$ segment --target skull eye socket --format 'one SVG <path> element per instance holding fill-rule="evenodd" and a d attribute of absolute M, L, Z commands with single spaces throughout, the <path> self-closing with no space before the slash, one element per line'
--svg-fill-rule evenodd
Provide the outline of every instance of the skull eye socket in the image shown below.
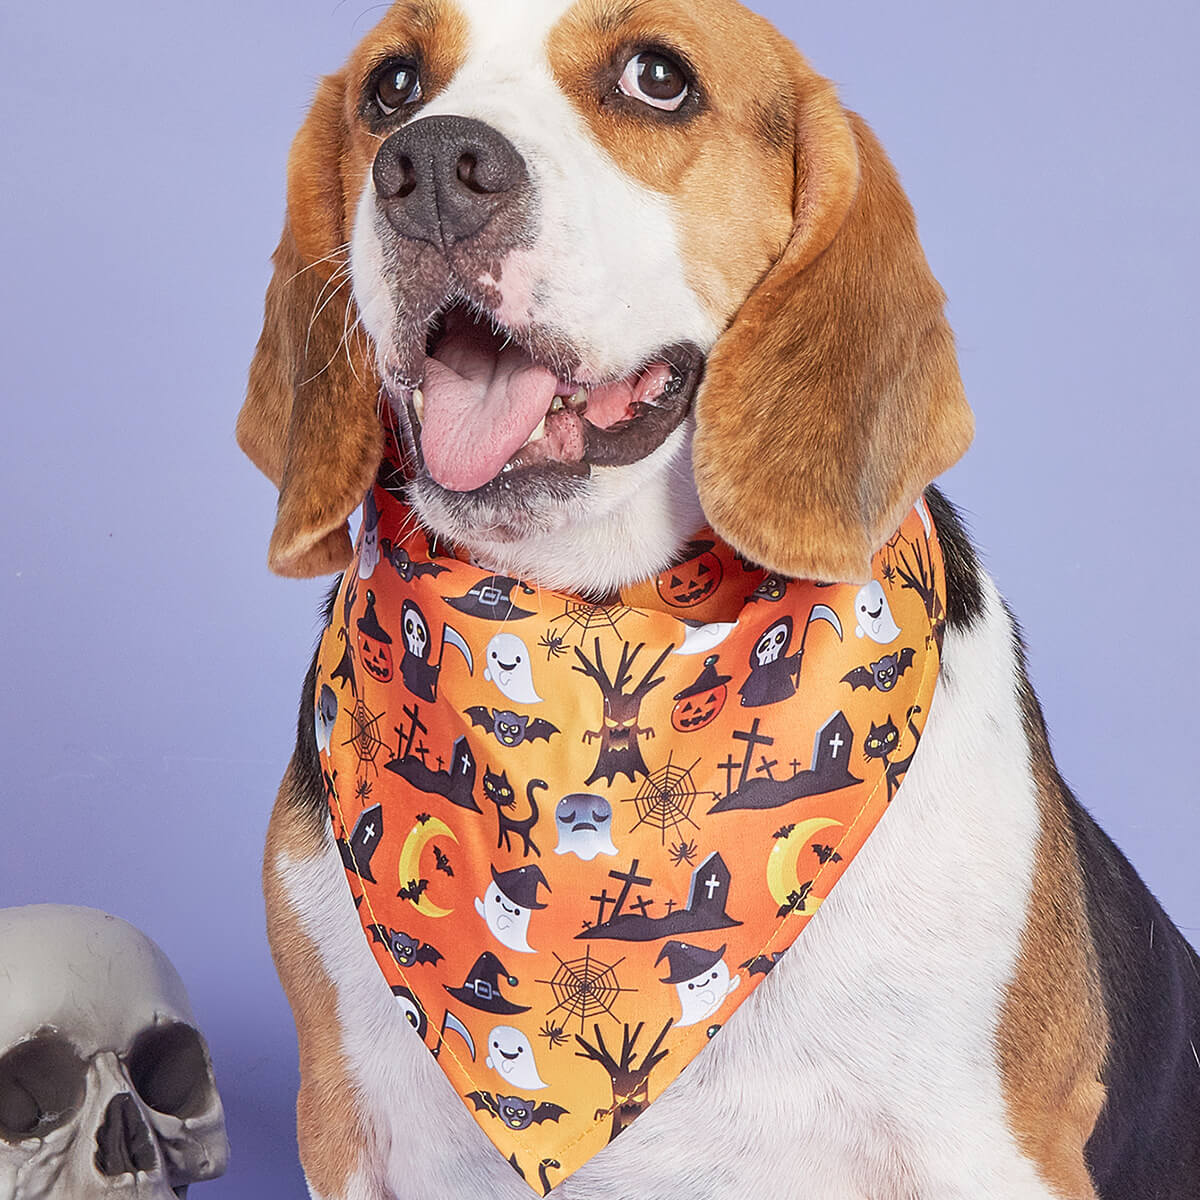
<path fill-rule="evenodd" d="M 155 1111 L 180 1118 L 194 1117 L 205 1111 L 211 1101 L 211 1085 L 207 1055 L 198 1031 L 181 1023 L 172 1023 L 146 1030 L 137 1037 L 129 1053 L 127 1064 L 130 1078 L 142 1100 Z"/>
<path fill-rule="evenodd" d="M 43 1137 L 65 1124 L 79 1108 L 85 1096 L 86 1065 L 67 1041 L 57 1034 L 46 1032 L 13 1048 L 0 1061 L 0 1138 L 10 1142 Z"/>

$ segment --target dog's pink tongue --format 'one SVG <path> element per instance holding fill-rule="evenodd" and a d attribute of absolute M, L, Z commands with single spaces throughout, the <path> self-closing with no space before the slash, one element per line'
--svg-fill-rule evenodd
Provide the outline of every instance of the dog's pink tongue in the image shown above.
<path fill-rule="evenodd" d="M 497 355 L 490 335 L 473 326 L 452 331 L 438 347 L 437 358 L 427 359 L 423 387 L 425 402 L 421 441 L 427 471 L 437 483 L 453 491 L 471 491 L 488 483 L 527 440 L 551 405 L 558 385 L 556 376 L 533 363 L 526 352 L 512 343 Z"/>

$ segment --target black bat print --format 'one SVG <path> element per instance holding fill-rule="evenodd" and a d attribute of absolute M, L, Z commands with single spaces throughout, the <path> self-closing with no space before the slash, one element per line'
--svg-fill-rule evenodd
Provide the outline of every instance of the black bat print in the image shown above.
<path fill-rule="evenodd" d="M 388 537 L 380 540 L 380 549 L 383 557 L 396 571 L 405 582 L 424 576 L 436 577 L 450 568 L 436 563 L 415 563 L 405 548 L 401 546 L 394 546 Z"/>
<path fill-rule="evenodd" d="M 843 861 L 842 855 L 831 846 L 818 843 L 814 843 L 811 848 L 821 864 L 823 865 L 831 861 L 835 863 Z"/>
<path fill-rule="evenodd" d="M 751 976 L 760 974 L 764 975 L 769 974 L 782 956 L 782 952 L 759 955 L 740 964 L 740 969 L 746 969 Z"/>
<path fill-rule="evenodd" d="M 421 964 L 436 965 L 444 956 L 433 946 L 398 930 L 390 929 L 378 924 L 367 926 L 375 941 L 385 944 L 399 966 L 405 967 Z"/>
<path fill-rule="evenodd" d="M 510 711 L 490 709 L 483 706 L 473 706 L 466 710 L 466 715 L 471 718 L 472 726 L 482 727 L 494 736 L 501 745 L 513 747 L 540 739 L 549 741 L 552 736 L 560 732 L 556 726 L 541 718 L 533 718 Z"/>
<path fill-rule="evenodd" d="M 435 857 L 435 868 L 450 877 L 454 877 L 454 872 L 448 857 L 436 844 L 433 848 Z"/>
<path fill-rule="evenodd" d="M 426 878 L 411 880 L 396 893 L 399 898 L 418 903 L 430 883 Z"/>
<path fill-rule="evenodd" d="M 844 676 L 841 681 L 850 683 L 853 691 L 863 687 L 884 692 L 892 690 L 897 682 L 913 664 L 914 652 L 913 648 L 903 648 L 896 654 L 886 655 L 865 667 L 857 667 Z"/>
<path fill-rule="evenodd" d="M 526 1129 L 531 1125 L 551 1121 L 556 1122 L 569 1111 L 558 1105 L 547 1102 L 536 1103 L 532 1100 L 513 1096 L 493 1095 L 486 1091 L 473 1091 L 466 1096 L 474 1103 L 476 1111 L 484 1110 L 498 1118 L 509 1128 L 518 1131 Z"/>

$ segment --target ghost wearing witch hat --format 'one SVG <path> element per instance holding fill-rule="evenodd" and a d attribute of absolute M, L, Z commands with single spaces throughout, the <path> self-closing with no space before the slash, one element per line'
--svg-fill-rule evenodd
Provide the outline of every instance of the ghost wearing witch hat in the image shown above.
<path fill-rule="evenodd" d="M 550 888 L 540 868 L 535 865 L 526 865 L 501 872 L 491 867 L 492 881 L 483 898 L 475 897 L 475 910 L 484 920 L 493 936 L 503 945 L 518 952 L 535 953 L 527 938 L 532 911 L 546 908 L 547 904 L 537 900 L 538 887 Z"/>
<path fill-rule="evenodd" d="M 661 982 L 675 985 L 680 1002 L 682 1015 L 675 1023 L 677 1027 L 694 1024 L 713 1017 L 729 995 L 738 987 L 740 980 L 738 976 L 731 977 L 723 958 L 726 948 L 725 944 L 716 950 L 708 950 L 677 940 L 665 943 L 656 961 L 656 965 L 666 959 L 669 966 L 669 974 Z"/>
<path fill-rule="evenodd" d="M 517 1005 L 502 995 L 501 988 L 504 983 L 513 988 L 519 983 L 518 977 L 511 975 L 494 953 L 485 952 L 479 956 L 461 987 L 444 986 L 444 990 L 468 1006 L 488 1013 L 509 1015 L 528 1011 L 528 1006 Z"/>

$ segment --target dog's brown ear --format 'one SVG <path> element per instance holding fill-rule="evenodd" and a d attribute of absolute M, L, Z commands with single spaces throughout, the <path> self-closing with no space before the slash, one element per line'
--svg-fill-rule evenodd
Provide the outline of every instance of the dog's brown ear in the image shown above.
<path fill-rule="evenodd" d="M 793 234 L 780 258 L 760 281 L 710 355 L 705 380 L 698 396 L 694 465 L 702 505 L 713 527 L 746 557 L 785 575 L 822 581 L 866 581 L 872 555 L 889 537 L 928 483 L 965 453 L 974 427 L 963 393 L 952 335 L 943 314 L 944 294 L 932 275 L 917 237 L 914 216 L 889 160 L 865 122 L 842 108 L 830 83 L 812 75 L 800 80 L 795 131 L 796 178 Z"/>
<path fill-rule="evenodd" d="M 382 453 L 382 433 L 377 411 L 379 385 L 364 339 L 349 332 L 355 320 L 349 282 L 346 220 L 341 178 L 341 156 L 346 134 L 341 79 L 337 75 L 323 80 L 308 118 L 293 143 L 288 166 L 288 216 L 273 261 L 275 271 L 267 290 L 263 328 L 250 370 L 247 396 L 237 422 L 237 442 L 249 457 L 280 488 L 276 520 L 267 562 L 278 575 L 301 577 L 326 574 L 345 567 L 352 553 L 346 521 L 375 479 Z"/>

